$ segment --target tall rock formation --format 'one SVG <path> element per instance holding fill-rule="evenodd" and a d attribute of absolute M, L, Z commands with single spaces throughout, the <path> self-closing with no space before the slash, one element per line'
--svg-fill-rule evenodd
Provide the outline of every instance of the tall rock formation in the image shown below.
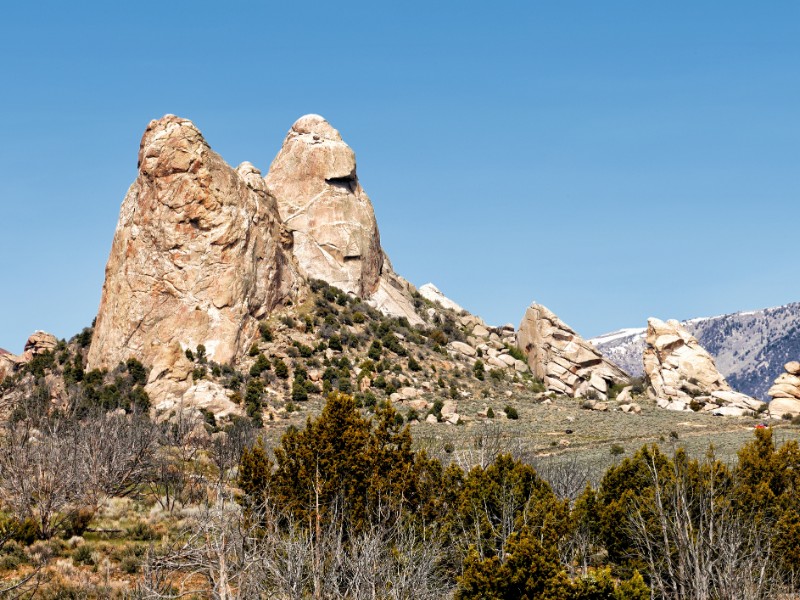
<path fill-rule="evenodd" d="M 377 291 L 383 260 L 378 229 L 372 205 L 357 178 L 355 154 L 335 129 L 319 115 L 306 115 L 293 124 L 266 177 L 267 188 L 278 201 L 278 208 L 284 224 L 294 237 L 293 253 L 304 276 L 323 280 L 347 292 L 365 298 Z"/>
<path fill-rule="evenodd" d="M 544 306 L 534 303 L 527 309 L 517 332 L 517 345 L 526 355 L 531 370 L 538 378 L 542 379 L 548 390 L 574 397 L 580 396 L 587 397 L 595 396 L 605 400 L 610 385 L 626 383 L 629 379 L 626 373 L 605 358 L 592 346 Z"/>
<path fill-rule="evenodd" d="M 422 322 L 414 310 L 411 296 L 415 288 L 394 272 L 381 247 L 379 231 L 370 199 L 358 181 L 355 154 L 338 132 L 320 115 L 306 115 L 293 124 L 266 177 L 267 188 L 277 200 L 280 214 L 285 226 L 293 235 L 293 254 L 304 277 L 321 279 L 347 292 L 368 300 L 384 313 L 408 318 L 413 324 Z"/>
<path fill-rule="evenodd" d="M 772 417 L 781 417 L 785 414 L 790 414 L 794 416 L 800 415 L 800 362 L 796 361 L 792 361 L 784 365 L 784 372 L 776 378 L 768 392 L 772 400 L 769 404 L 769 410 Z"/>
<path fill-rule="evenodd" d="M 650 392 L 657 400 L 659 406 L 673 410 L 690 410 L 692 406 L 718 414 L 732 416 L 741 415 L 748 411 L 756 411 L 762 406 L 763 402 L 731 390 L 730 386 L 717 369 L 712 357 L 685 328 L 676 320 L 663 321 L 650 317 L 645 340 L 646 345 L 643 355 L 643 365 Z"/>
<path fill-rule="evenodd" d="M 152 368 L 147 390 L 174 394 L 190 385 L 191 371 L 182 350 L 204 344 L 208 359 L 227 364 L 243 353 L 257 336 L 259 319 L 284 300 L 297 280 L 287 250 L 291 240 L 282 228 L 275 199 L 271 196 L 259 172 L 247 162 L 234 169 L 209 147 L 198 129 L 190 121 L 171 115 L 150 122 L 141 140 L 138 158 L 138 175 L 124 199 L 107 266 L 101 301 L 88 358 L 88 368 L 112 368 L 133 355 Z M 166 378 L 177 384 L 159 387 L 158 381 Z"/>

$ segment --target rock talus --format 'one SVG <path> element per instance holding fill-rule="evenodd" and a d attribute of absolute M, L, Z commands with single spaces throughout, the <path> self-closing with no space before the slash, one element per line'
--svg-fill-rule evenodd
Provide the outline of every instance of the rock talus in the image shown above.
<path fill-rule="evenodd" d="M 673 410 L 691 410 L 691 405 L 716 414 L 728 416 L 742 415 L 749 411 L 756 411 L 764 404 L 760 401 L 734 391 L 717 369 L 712 357 L 685 328 L 676 320 L 663 321 L 650 317 L 645 340 L 646 345 L 643 355 L 643 366 L 650 393 L 662 408 Z"/>
<path fill-rule="evenodd" d="M 527 309 L 517 332 L 517 346 L 526 354 L 529 367 L 534 374 L 543 381 L 548 390 L 574 397 L 584 397 L 595 396 L 601 399 L 607 398 L 608 386 L 624 383 L 630 378 L 623 371 L 605 358 L 546 307 L 534 303 Z"/>
<path fill-rule="evenodd" d="M 259 172 L 247 162 L 235 170 L 210 148 L 197 128 L 189 121 L 170 114 L 149 124 L 143 136 L 138 157 L 138 175 L 124 199 L 107 266 L 101 301 L 88 358 L 88 368 L 112 368 L 133 355 L 151 368 L 149 391 L 168 393 L 158 381 L 166 376 L 185 388 L 190 378 L 181 365 L 182 349 L 205 345 L 207 358 L 223 364 L 236 359 L 256 337 L 259 319 L 284 300 L 297 283 L 288 253 L 289 238 L 282 229 L 276 203 Z"/>

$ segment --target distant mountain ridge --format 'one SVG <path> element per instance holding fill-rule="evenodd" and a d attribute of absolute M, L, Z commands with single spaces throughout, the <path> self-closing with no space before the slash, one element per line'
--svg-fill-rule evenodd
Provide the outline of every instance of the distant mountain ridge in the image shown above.
<path fill-rule="evenodd" d="M 682 323 L 714 358 L 717 366 L 733 389 L 763 400 L 770 400 L 767 391 L 776 377 L 783 372 L 783 365 L 790 360 L 797 360 L 800 355 L 800 301 L 781 306 L 752 311 L 744 311 L 725 315 L 687 320 Z M 606 357 L 632 375 L 639 376 L 643 375 L 642 356 L 645 344 L 644 340 L 645 328 L 629 328 L 601 335 L 590 340 Z"/>

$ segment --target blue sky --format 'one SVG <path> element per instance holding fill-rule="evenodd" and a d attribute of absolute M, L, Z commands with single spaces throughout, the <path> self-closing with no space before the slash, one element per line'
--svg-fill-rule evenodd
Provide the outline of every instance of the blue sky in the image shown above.
<path fill-rule="evenodd" d="M 0 22 L 0 276 L 0 346 L 18 353 L 29 333 L 40 328 L 67 338 L 91 322 L 97 310 L 105 265 L 122 197 L 135 177 L 138 142 L 148 121 L 169 112 L 194 120 L 212 146 L 233 166 L 247 159 L 266 172 L 293 120 L 310 111 L 324 115 L 356 151 L 360 179 L 374 203 L 384 245 L 397 271 L 417 285 L 433 280 L 448 296 L 492 323 L 517 322 L 532 299 L 544 303 L 586 337 L 621 327 L 644 325 L 647 317 L 688 318 L 799 301 L 797 210 L 800 198 L 800 2 L 715 2 L 325 3 L 216 3 L 180 2 L 8 4 Z"/>

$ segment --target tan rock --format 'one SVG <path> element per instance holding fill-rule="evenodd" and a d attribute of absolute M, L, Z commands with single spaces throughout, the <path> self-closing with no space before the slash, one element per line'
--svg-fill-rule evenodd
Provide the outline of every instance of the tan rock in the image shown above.
<path fill-rule="evenodd" d="M 380 239 L 372 205 L 357 178 L 355 153 L 343 140 L 339 132 L 319 115 L 306 115 L 293 124 L 266 177 L 267 188 L 278 201 L 279 212 L 286 227 L 294 236 L 293 252 L 304 276 L 324 280 L 347 292 L 365 298 L 377 291 L 383 260 Z"/>
<path fill-rule="evenodd" d="M 339 132 L 319 115 L 306 115 L 295 122 L 288 134 L 265 179 L 267 187 L 277 200 L 279 212 L 286 228 L 293 236 L 293 254 L 304 277 L 321 279 L 347 292 L 363 298 L 383 313 L 406 318 L 414 325 L 423 322 L 414 309 L 413 300 L 414 287 L 395 273 L 381 248 L 379 232 L 371 201 L 357 179 L 355 153 L 343 140 Z"/>
<path fill-rule="evenodd" d="M 785 414 L 791 414 L 792 416 L 796 416 L 800 415 L 800 399 L 794 398 L 775 397 L 769 404 L 769 413 L 772 418 L 780 418 Z"/>
<path fill-rule="evenodd" d="M 424 399 L 420 398 L 416 398 L 408 401 L 407 403 L 409 407 L 419 411 L 427 410 L 431 405 Z"/>
<path fill-rule="evenodd" d="M 0 349 L 0 382 L 7 377 L 12 375 L 22 360 L 20 358 L 3 349 Z"/>
<path fill-rule="evenodd" d="M 466 356 L 471 357 L 476 357 L 477 353 L 476 349 L 468 344 L 458 341 L 454 341 L 449 344 L 451 348 L 460 353 Z"/>
<path fill-rule="evenodd" d="M 458 409 L 458 403 L 453 400 L 445 400 L 442 407 L 441 412 L 442 416 L 445 417 L 449 415 L 456 414 Z"/>
<path fill-rule="evenodd" d="M 149 124 L 140 144 L 138 176 L 124 199 L 108 263 L 96 325 L 87 360 L 89 368 L 111 368 L 130 357 L 136 357 L 152 369 L 147 390 L 153 396 L 168 394 L 180 398 L 190 385 L 181 356 L 183 349 L 205 345 L 207 358 L 223 364 L 233 361 L 243 354 L 257 337 L 259 321 L 288 296 L 296 283 L 290 260 L 283 247 L 289 241 L 282 229 L 276 203 L 255 168 L 245 162 L 235 171 L 213 152 L 193 123 L 170 114 Z"/>
<path fill-rule="evenodd" d="M 793 375 L 800 375 L 800 361 L 792 361 L 784 365 L 785 370 L 788 374 Z"/>
<path fill-rule="evenodd" d="M 800 414 L 800 375 L 800 362 L 796 361 L 791 361 L 784 366 L 785 372 L 779 375 L 768 391 L 772 399 L 769 405 L 770 416 L 779 417 L 787 413 L 794 415 Z"/>
<path fill-rule="evenodd" d="M 465 311 L 462 307 L 452 300 L 447 297 L 432 283 L 427 283 L 418 288 L 419 293 L 426 299 L 432 302 L 437 303 L 446 309 L 459 313 Z"/>
<path fill-rule="evenodd" d="M 648 321 L 646 345 L 643 355 L 644 373 L 652 396 L 666 402 L 666 408 L 673 410 L 683 410 L 690 404 L 701 404 L 701 409 L 710 403 L 713 413 L 725 416 L 736 416 L 741 411 L 757 411 L 763 406 L 763 402 L 732 390 L 717 368 L 712 357 L 677 320 L 664 322 L 651 317 Z M 716 411 L 717 406 L 727 410 Z"/>
<path fill-rule="evenodd" d="M 527 363 L 534 375 L 543 380 L 548 390 L 568 395 L 572 397 L 585 396 L 592 390 L 600 399 L 605 399 L 608 386 L 628 381 L 629 377 L 620 369 L 604 357 L 546 307 L 533 303 L 527 310 L 518 330 L 516 340 L 517 346 L 527 355 Z"/>
<path fill-rule="evenodd" d="M 452 414 L 444 415 L 443 413 L 443 418 L 446 423 L 453 425 L 457 425 L 458 423 L 461 419 L 460 415 L 456 413 L 450 413 Z"/>
<path fill-rule="evenodd" d="M 490 334 L 488 330 L 484 326 L 480 325 L 476 325 L 472 331 L 472 335 L 479 338 L 488 338 Z"/>
<path fill-rule="evenodd" d="M 28 339 L 24 347 L 23 353 L 20 358 L 22 362 L 28 362 L 35 356 L 45 353 L 54 351 L 58 343 L 57 338 L 53 335 L 37 329 Z"/>
<path fill-rule="evenodd" d="M 619 402 L 628 403 L 632 400 L 632 386 L 627 386 L 621 390 L 615 399 Z"/>

